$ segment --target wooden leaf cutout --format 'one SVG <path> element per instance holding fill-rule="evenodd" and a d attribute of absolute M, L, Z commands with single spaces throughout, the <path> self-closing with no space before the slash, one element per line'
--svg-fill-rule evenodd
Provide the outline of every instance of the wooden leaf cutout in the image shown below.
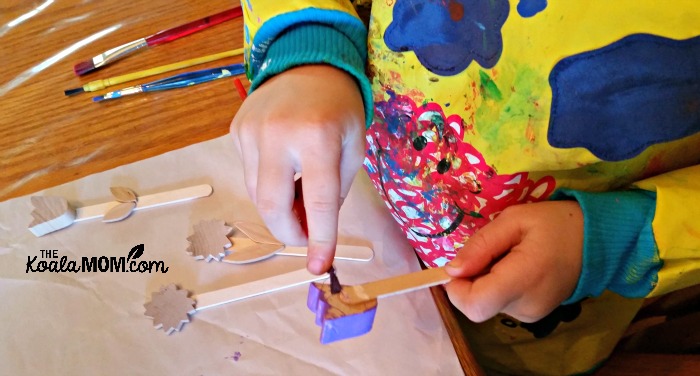
<path fill-rule="evenodd" d="M 265 226 L 253 223 L 240 221 L 234 223 L 234 226 L 248 237 L 254 241 L 258 243 L 264 244 L 279 245 L 283 245 L 283 243 L 276 239 L 269 231 Z"/>
<path fill-rule="evenodd" d="M 124 203 L 131 202 L 137 202 L 137 196 L 135 192 L 128 188 L 124 187 L 110 187 L 110 191 L 117 201 Z"/>
<path fill-rule="evenodd" d="M 136 202 L 122 202 L 110 209 L 103 217 L 102 221 L 107 223 L 120 221 L 128 217 L 133 211 L 136 206 Z"/>
<path fill-rule="evenodd" d="M 205 259 L 208 263 L 212 260 L 220 261 L 225 254 L 225 250 L 231 246 L 231 241 L 227 236 L 233 229 L 226 225 L 224 221 L 218 220 L 204 220 L 194 226 L 194 233 L 186 239 L 190 242 L 187 252 L 198 260 Z"/>
<path fill-rule="evenodd" d="M 159 291 L 152 294 L 151 301 L 144 305 L 146 316 L 152 318 L 155 329 L 163 329 L 168 335 L 175 331 L 180 331 L 185 323 L 189 322 L 189 315 L 195 313 L 195 300 L 188 298 L 189 291 L 185 290 L 181 290 L 173 283 L 163 287 Z"/>
<path fill-rule="evenodd" d="M 69 226 L 74 222 L 76 215 L 75 209 L 70 206 L 65 198 L 48 196 L 34 196 L 30 199 L 34 209 L 31 213 L 33 220 L 29 225 L 29 230 L 37 236 L 41 236 L 51 232 L 56 231 Z"/>
<path fill-rule="evenodd" d="M 245 264 L 260 261 L 272 257 L 281 250 L 285 248 L 283 245 L 266 244 L 260 243 L 261 244 L 257 243 L 240 248 L 236 248 L 222 259 L 223 262 L 234 264 Z"/>

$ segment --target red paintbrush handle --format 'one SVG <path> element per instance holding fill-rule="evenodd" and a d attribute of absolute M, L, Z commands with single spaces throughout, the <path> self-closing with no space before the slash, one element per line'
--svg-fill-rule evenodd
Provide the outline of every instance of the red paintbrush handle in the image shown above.
<path fill-rule="evenodd" d="M 146 38 L 147 46 L 154 46 L 166 43 L 179 38 L 183 37 L 201 30 L 218 24 L 240 16 L 242 15 L 242 9 L 240 6 L 214 15 L 173 28 L 161 31 L 153 35 Z"/>

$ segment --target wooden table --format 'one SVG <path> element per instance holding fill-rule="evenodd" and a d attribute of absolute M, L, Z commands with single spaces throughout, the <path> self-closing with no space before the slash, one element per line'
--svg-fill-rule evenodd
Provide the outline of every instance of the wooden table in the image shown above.
<path fill-rule="evenodd" d="M 227 134 L 230 122 L 242 102 L 231 80 L 222 80 L 186 89 L 141 95 L 110 102 L 93 103 L 89 92 L 66 98 L 64 90 L 79 87 L 94 79 L 110 77 L 151 67 L 242 47 L 242 20 L 228 22 L 165 45 L 142 51 L 124 60 L 81 78 L 74 76 L 73 65 L 115 46 L 188 21 L 214 14 L 237 5 L 233 2 L 221 0 L 200 1 L 158 0 L 138 2 L 138 6 L 115 0 L 88 2 L 70 0 L 26 2 L 10 0 L 0 3 L 0 61 L 2 65 L 0 84 L 0 201 L 30 193 L 81 178 L 85 176 Z M 435 288 L 435 296 L 466 374 L 480 374 L 479 369 L 456 325 L 443 293 Z M 612 360 L 606 367 L 605 374 L 622 374 L 639 363 L 638 357 L 621 356 Z M 646 357 L 644 369 L 653 374 L 662 374 L 669 361 L 669 356 Z M 241 62 L 241 56 L 200 65 L 197 69 Z M 689 370 L 698 363 L 682 356 L 680 365 Z M 133 82 L 146 82 L 175 73 L 169 73 Z"/>
<path fill-rule="evenodd" d="M 167 44 L 144 50 L 86 76 L 78 77 L 73 73 L 73 66 L 111 48 L 177 25 L 211 15 L 236 6 L 237 2 L 218 0 L 203 1 L 161 0 L 138 2 L 138 6 L 115 0 L 83 3 L 77 0 L 48 1 L 31 3 L 17 1 L 3 2 L 0 6 L 0 61 L 3 67 L 0 82 L 0 201 L 30 193 L 227 134 L 230 123 L 241 103 L 232 80 L 220 80 L 186 89 L 152 93 L 94 104 L 91 98 L 108 90 L 65 97 L 64 90 L 81 87 L 86 82 L 243 47 L 242 19 L 230 21 Z M 451 330 L 453 341 L 466 374 L 478 374 L 479 370 L 457 328 L 449 325 L 452 321 L 445 299 L 438 299 Z M 233 57 L 183 70 L 192 70 L 242 62 L 242 57 Z M 181 72 L 176 71 L 116 86 L 111 89 L 150 81 Z"/>
<path fill-rule="evenodd" d="M 110 77 L 161 65 L 242 47 L 242 21 L 228 22 L 161 46 L 141 51 L 130 57 L 84 77 L 78 77 L 72 72 L 74 64 L 88 59 L 108 49 L 171 27 L 234 7 L 236 2 L 217 0 L 199 2 L 163 0 L 139 2 L 137 6 L 114 0 L 85 3 L 75 0 L 25 2 L 9 0 L 0 4 L 0 61 L 3 67 L 0 82 L 0 200 L 23 195 L 121 165 L 136 161 L 226 134 L 231 120 L 241 102 L 231 80 L 222 80 L 191 88 L 131 97 L 112 102 L 92 103 L 93 93 L 85 93 L 71 97 L 64 96 L 64 90 L 79 87 L 92 80 Z M 240 57 L 203 64 L 189 70 L 242 62 Z M 171 72 L 133 82 L 141 83 L 175 74 Z M 105 34 L 94 40 L 89 39 L 101 33 Z"/>

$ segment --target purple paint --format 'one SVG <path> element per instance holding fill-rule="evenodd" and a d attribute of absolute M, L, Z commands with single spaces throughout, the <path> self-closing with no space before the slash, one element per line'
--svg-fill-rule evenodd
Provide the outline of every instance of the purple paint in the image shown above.
<path fill-rule="evenodd" d="M 348 314 L 343 312 L 347 312 L 348 306 L 339 307 L 329 303 L 327 294 L 315 283 L 312 283 L 309 288 L 309 293 L 307 299 L 307 307 L 316 314 L 315 323 L 321 327 L 320 343 L 326 344 L 345 339 L 356 337 L 367 333 L 371 330 L 377 307 L 376 300 L 365 305 L 352 306 L 357 313 Z"/>
<path fill-rule="evenodd" d="M 236 351 L 232 356 L 228 356 L 224 358 L 226 359 L 230 359 L 236 362 L 240 359 L 242 355 L 241 352 Z"/>

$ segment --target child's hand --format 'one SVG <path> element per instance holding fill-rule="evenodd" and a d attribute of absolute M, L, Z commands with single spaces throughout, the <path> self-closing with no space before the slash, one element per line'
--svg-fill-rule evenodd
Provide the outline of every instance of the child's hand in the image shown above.
<path fill-rule="evenodd" d="M 291 69 L 268 80 L 246 99 L 231 124 L 231 131 L 242 157 L 247 190 L 266 224 L 274 235 L 285 244 L 304 245 L 307 240 L 292 210 L 294 194 L 294 176 L 298 171 L 303 173 L 303 193 L 307 218 L 309 255 L 306 263 L 309 271 L 316 274 L 324 273 L 330 268 L 336 245 L 339 209 L 363 160 L 365 123 L 363 101 L 357 84 L 351 76 L 343 71 L 328 65 L 308 65 Z"/>
<path fill-rule="evenodd" d="M 469 239 L 446 269 L 451 276 L 458 277 L 445 286 L 451 302 L 473 322 L 482 322 L 502 312 L 524 322 L 534 322 L 544 317 L 558 306 L 574 292 L 581 270 L 583 238 L 583 216 L 577 201 L 552 201 L 512 206 L 503 211 L 493 222 L 485 226 Z"/>

